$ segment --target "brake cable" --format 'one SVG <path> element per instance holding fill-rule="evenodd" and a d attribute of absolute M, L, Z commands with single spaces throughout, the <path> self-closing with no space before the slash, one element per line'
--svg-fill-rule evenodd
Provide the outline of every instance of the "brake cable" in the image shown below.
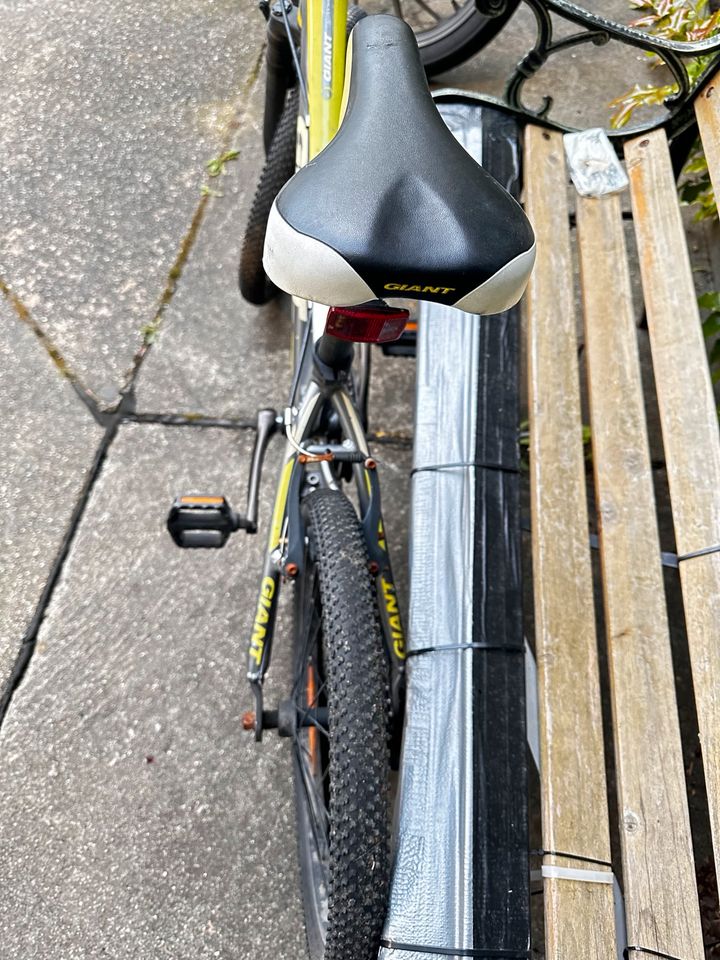
<path fill-rule="evenodd" d="M 278 0 L 280 7 L 293 61 L 301 91 L 304 100 L 305 112 L 309 110 L 309 101 L 307 89 L 301 68 L 300 62 L 298 57 L 286 8 L 286 0 Z"/>

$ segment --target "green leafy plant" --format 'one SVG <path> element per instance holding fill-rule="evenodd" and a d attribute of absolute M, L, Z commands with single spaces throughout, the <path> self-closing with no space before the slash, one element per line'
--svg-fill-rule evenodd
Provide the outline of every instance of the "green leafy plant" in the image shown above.
<path fill-rule="evenodd" d="M 219 156 L 211 160 L 206 163 L 206 168 L 210 177 L 217 177 L 225 172 L 225 166 L 227 162 L 237 159 L 239 155 L 239 150 L 227 150 Z"/>
<path fill-rule="evenodd" d="M 633 27 L 645 29 L 652 35 L 671 40 L 698 41 L 714 34 L 720 27 L 720 11 L 711 12 L 709 0 L 629 0 L 631 7 L 642 12 L 642 16 L 631 22 Z M 681 177 L 679 194 L 682 204 L 696 206 L 695 220 L 701 220 L 717 217 L 717 207 L 702 146 L 699 139 L 691 151 Z M 629 91 L 612 101 L 610 106 L 616 108 L 610 120 L 613 128 L 621 128 L 628 123 L 637 109 L 646 106 L 661 106 L 667 98 L 677 91 L 677 84 L 673 82 L 657 85 L 648 84 L 644 86 L 637 84 Z M 691 85 L 698 81 L 711 59 L 708 55 L 685 61 Z M 651 52 L 646 55 L 653 67 L 661 66 L 663 61 Z"/>
<path fill-rule="evenodd" d="M 697 207 L 694 218 L 697 222 L 708 219 L 717 219 L 718 211 L 714 193 L 711 182 L 707 162 L 701 143 L 698 139 L 692 149 L 683 170 L 678 188 L 678 193 L 681 201 L 684 205 Z"/>
<path fill-rule="evenodd" d="M 713 291 L 701 295 L 698 299 L 699 306 L 703 309 L 709 311 L 702 324 L 703 333 L 707 341 L 712 342 L 709 354 L 709 358 L 712 378 L 714 383 L 720 383 L 720 291 Z"/>
<path fill-rule="evenodd" d="M 205 167 L 207 173 L 210 178 L 216 178 L 226 173 L 226 164 L 231 161 L 236 160 L 239 156 L 239 150 L 227 150 L 218 156 L 206 162 Z M 212 188 L 208 183 L 203 183 L 200 188 L 201 196 L 209 198 L 222 198 L 224 194 L 220 191 Z"/>
<path fill-rule="evenodd" d="M 631 26 L 647 30 L 650 34 L 664 39 L 693 42 L 701 40 L 714 34 L 720 27 L 720 11 L 711 12 L 709 0 L 628 0 L 633 9 L 643 12 L 642 16 L 631 22 Z M 659 106 L 678 89 L 676 82 L 655 85 L 649 84 L 642 86 L 638 83 L 629 91 L 612 101 L 610 106 L 616 108 L 610 122 L 615 129 L 627 125 L 636 109 L 645 106 Z M 711 61 L 712 56 L 702 56 L 685 61 L 691 85 L 695 83 Z M 653 68 L 662 67 L 663 61 L 654 54 L 646 53 Z"/>
<path fill-rule="evenodd" d="M 154 343 L 158 336 L 160 325 L 160 318 L 156 318 L 142 327 L 140 332 L 141 332 L 143 339 L 143 344 L 148 345 Z"/>
<path fill-rule="evenodd" d="M 720 11 L 712 12 L 710 0 L 629 0 L 631 7 L 642 12 L 642 16 L 631 22 L 632 26 L 646 30 L 653 35 L 666 39 L 692 42 L 702 40 L 720 30 Z M 696 207 L 695 220 L 702 220 L 717 217 L 717 207 L 702 146 L 699 139 L 691 151 L 680 180 L 679 196 L 682 203 Z M 614 129 L 625 126 L 639 107 L 660 106 L 679 88 L 675 82 L 656 85 L 636 85 L 629 91 L 612 101 L 610 106 L 616 108 L 610 120 Z M 711 60 L 712 56 L 703 56 L 685 61 L 691 85 L 696 84 Z M 649 52 L 647 56 L 653 68 L 662 66 L 662 59 Z"/>

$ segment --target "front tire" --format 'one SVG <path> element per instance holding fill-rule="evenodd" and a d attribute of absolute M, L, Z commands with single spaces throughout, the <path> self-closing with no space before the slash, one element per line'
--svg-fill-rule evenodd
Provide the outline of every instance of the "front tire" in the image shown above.
<path fill-rule="evenodd" d="M 295 154 L 299 93 L 297 85 L 290 92 L 274 135 L 259 179 L 250 210 L 242 247 L 239 266 L 239 286 L 243 298 L 252 304 L 261 305 L 270 301 L 278 293 L 278 289 L 266 275 L 262 261 L 268 218 L 276 196 L 295 171 Z"/>
<path fill-rule="evenodd" d="M 389 720 L 388 665 L 361 526 L 351 502 L 339 491 L 322 489 L 307 496 L 308 548 L 305 567 L 295 589 L 294 698 L 300 718 L 306 710 L 320 711 L 328 722 L 299 727 L 294 743 L 294 779 L 301 879 L 309 953 L 313 960 L 376 960 L 385 915 L 389 885 Z"/>

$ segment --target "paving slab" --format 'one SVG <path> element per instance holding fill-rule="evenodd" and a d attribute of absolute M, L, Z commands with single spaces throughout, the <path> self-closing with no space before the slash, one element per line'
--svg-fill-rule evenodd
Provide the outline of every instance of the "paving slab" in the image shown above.
<path fill-rule="evenodd" d="M 0 86 L 4 96 L 0 122 L 0 275 L 50 335 L 68 363 L 105 402 L 113 401 L 142 339 L 142 328 L 152 321 L 199 203 L 205 163 L 220 152 L 230 126 L 254 82 L 264 33 L 263 19 L 251 4 L 234 0 L 134 0 L 110 5 L 100 0 L 0 0 Z"/>
<path fill-rule="evenodd" d="M 238 289 L 238 261 L 244 226 L 264 156 L 262 146 L 262 109 L 264 90 L 259 83 L 245 106 L 231 145 L 240 152 L 238 161 L 227 165 L 226 174 L 211 185 L 223 196 L 209 198 L 206 215 L 156 340 L 143 363 L 134 389 L 138 411 L 199 413 L 245 420 L 253 419 L 259 407 L 285 405 L 290 383 L 290 327 L 288 302 L 284 296 L 261 308 L 245 303 Z"/>
<path fill-rule="evenodd" d="M 2 415 L 0 419 L 0 446 L 3 464 L 0 474 L 0 512 L 3 518 L 0 537 L 0 692 L 8 680 L 25 632 L 31 622 L 46 581 L 85 482 L 103 432 L 61 374 L 34 333 L 16 316 L 6 301 L 0 297 L 0 369 L 2 373 Z"/>
<path fill-rule="evenodd" d="M 163 528 L 167 506 L 176 491 L 223 491 L 240 506 L 253 439 L 252 432 L 146 425 L 122 426 L 94 488 L 41 632 L 31 665 L 12 702 L 0 738 L 3 773 L 0 794 L 0 938 L 3 960 L 75 960 L 79 958 L 268 958 L 305 956 L 299 901 L 288 743 L 270 736 L 259 746 L 240 727 L 241 713 L 250 706 L 245 676 L 246 637 L 254 606 L 264 538 L 235 537 L 223 551 L 178 551 Z M 409 452 L 384 446 L 382 460 L 389 536 L 401 569 L 405 545 Z M 266 688 L 269 705 L 285 693 L 289 677 L 287 619 L 280 617 L 274 661 Z M 265 485 L 260 519 L 267 528 L 273 483 Z M 281 443 L 271 446 L 268 479 L 278 467 Z"/>
<path fill-rule="evenodd" d="M 415 357 L 396 357 L 384 356 L 379 349 L 374 349 L 372 357 L 371 375 L 368 402 L 368 430 L 380 435 L 396 435 L 410 437 L 413 431 L 416 366 Z"/>
<path fill-rule="evenodd" d="M 235 539 L 222 551 L 180 551 L 172 544 L 163 524 L 172 494 L 184 490 L 225 490 L 239 505 L 253 438 L 252 433 L 130 425 L 121 428 L 97 483 L 43 627 L 32 663 L 6 717 L 0 741 L 3 771 L 0 795 L 0 941 L 4 960 L 97 958 L 269 958 L 301 956 L 304 942 L 298 903 L 288 743 L 269 738 L 260 746 L 241 729 L 240 714 L 250 706 L 246 678 L 246 640 L 259 573 L 262 544 L 260 538 Z M 289 668 L 280 643 L 267 696 L 278 695 Z M 269 517 L 268 496 L 263 497 L 263 517 Z"/>

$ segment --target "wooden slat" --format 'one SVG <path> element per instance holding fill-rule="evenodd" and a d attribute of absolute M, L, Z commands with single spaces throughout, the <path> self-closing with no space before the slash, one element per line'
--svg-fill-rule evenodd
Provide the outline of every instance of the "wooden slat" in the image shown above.
<path fill-rule="evenodd" d="M 625 148 L 648 321 L 672 500 L 678 553 L 682 555 L 710 546 L 708 537 L 720 537 L 720 445 L 716 412 L 686 241 L 664 131 L 657 131 L 627 143 Z"/>
<path fill-rule="evenodd" d="M 695 101 L 695 110 L 711 180 L 716 196 L 720 196 L 720 75 L 709 82 Z"/>
<path fill-rule="evenodd" d="M 591 567 L 589 552 L 577 354 L 577 341 L 562 136 L 529 126 L 525 141 L 526 207 L 537 236 L 538 260 L 527 292 L 530 391 L 531 484 L 536 637 L 540 716 L 543 848 L 609 862 L 610 850 Z M 571 880 L 545 879 L 546 957 L 609 960 L 616 957 L 612 886 Z M 545 856 L 545 863 L 577 868 L 604 869 L 566 858 Z"/>
<path fill-rule="evenodd" d="M 656 134 L 630 143 L 626 149 L 631 184 L 662 426 L 678 552 L 684 554 L 720 543 L 720 444 L 714 399 L 707 371 L 706 353 L 700 326 L 691 271 L 670 165 L 662 136 Z M 720 865 L 720 558 L 682 560 L 680 571 L 716 863 Z M 713 186 L 720 197 L 720 82 L 712 81 L 694 102 Z"/>
<path fill-rule="evenodd" d="M 704 956 L 666 609 L 635 325 L 619 196 L 597 200 L 579 199 L 577 212 L 596 489 L 601 537 L 601 555 L 613 708 L 628 944 L 686 960 L 701 960 Z"/>

